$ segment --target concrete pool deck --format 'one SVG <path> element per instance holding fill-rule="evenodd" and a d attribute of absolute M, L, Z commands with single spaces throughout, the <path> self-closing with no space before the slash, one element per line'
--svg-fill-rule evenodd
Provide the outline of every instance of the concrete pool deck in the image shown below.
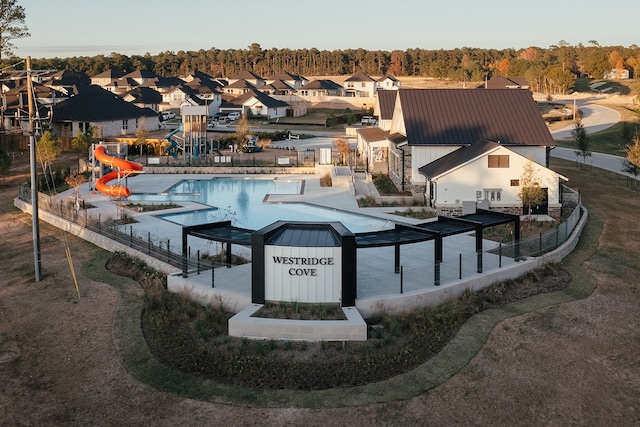
<path fill-rule="evenodd" d="M 542 264 L 559 260 L 575 246 L 576 237 L 557 250 L 543 257 L 517 262 L 510 258 L 487 252 L 498 245 L 493 242 L 483 241 L 483 273 L 477 273 L 477 256 L 475 252 L 475 239 L 470 233 L 444 238 L 443 262 L 440 267 L 442 286 L 433 285 L 433 241 L 401 246 L 402 275 L 394 271 L 394 247 L 357 249 L 357 295 L 356 306 L 365 318 L 380 311 L 397 312 L 427 305 L 435 305 L 461 294 L 467 289 L 476 290 L 502 280 L 513 279 Z M 168 273 L 170 288 L 175 291 L 188 291 L 198 302 L 207 303 L 221 302 L 230 310 L 239 311 L 251 304 L 251 263 L 239 266 L 203 271 L 199 274 L 191 273 L 186 279 L 175 268 L 168 265 L 162 270 Z M 302 202 L 398 222 L 411 223 L 424 222 L 389 214 L 389 208 L 358 208 L 356 197 L 371 195 L 370 183 L 365 180 L 335 179 L 333 187 L 320 187 L 320 174 L 308 175 L 277 175 L 268 177 L 284 179 L 305 179 L 304 194 L 269 196 L 269 202 Z M 128 226 L 138 236 L 148 236 L 166 242 L 170 241 L 171 251 L 181 253 L 182 232 L 181 226 L 157 217 L 158 212 L 164 213 L 209 208 L 201 203 L 180 201 L 181 207 L 170 211 L 138 212 L 129 211 L 129 215 L 139 222 Z M 129 179 L 126 184 L 134 193 L 162 193 L 183 179 L 209 179 L 220 176 L 212 174 L 148 174 Z M 108 196 L 92 191 L 89 182 L 80 188 L 82 199 L 96 208 L 89 209 L 91 217 L 116 217 L 119 209 Z M 203 241 L 200 248 L 190 240 L 191 250 L 214 251 L 209 243 Z M 61 199 L 69 198 L 71 191 L 55 196 Z M 263 175 L 250 175 L 248 177 L 267 178 Z M 118 250 L 115 245 L 108 250 Z"/>

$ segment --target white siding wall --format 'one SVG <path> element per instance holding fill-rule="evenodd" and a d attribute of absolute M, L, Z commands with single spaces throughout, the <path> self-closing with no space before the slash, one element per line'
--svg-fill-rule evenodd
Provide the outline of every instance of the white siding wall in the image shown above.
<path fill-rule="evenodd" d="M 484 199 L 484 189 L 501 189 L 501 200 L 490 202 L 490 206 L 520 204 L 521 202 L 517 195 L 519 187 L 509 185 L 511 180 L 520 180 L 524 166 L 529 160 L 505 148 L 500 148 L 490 154 L 509 155 L 509 168 L 488 168 L 488 158 L 484 156 L 438 179 L 437 184 L 436 204 L 439 206 L 454 205 L 460 204 L 464 201 L 476 201 L 476 191 L 481 191 L 481 199 Z M 559 204 L 559 179 L 556 173 L 539 165 L 535 165 L 535 174 L 540 180 L 540 186 L 548 189 L 548 204 Z"/>
<path fill-rule="evenodd" d="M 411 174 L 412 178 L 411 180 L 413 184 L 423 184 L 426 182 L 425 177 L 418 172 L 419 168 L 436 160 L 460 148 L 459 146 L 412 146 L 411 149 L 412 162 L 411 167 L 412 166 Z"/>

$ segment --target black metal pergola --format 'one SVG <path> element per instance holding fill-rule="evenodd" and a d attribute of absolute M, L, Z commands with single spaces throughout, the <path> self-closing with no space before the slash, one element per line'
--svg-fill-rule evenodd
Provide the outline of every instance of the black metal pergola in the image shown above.
<path fill-rule="evenodd" d="M 519 259 L 520 220 L 519 216 L 504 213 L 478 209 L 476 213 L 455 217 L 438 216 L 437 221 L 430 221 L 415 225 L 396 223 L 395 229 L 362 233 L 356 233 L 356 248 L 368 248 L 390 246 L 394 246 L 394 273 L 400 273 L 400 249 L 401 245 L 434 240 L 434 285 L 440 286 L 440 265 L 443 259 L 443 239 L 446 237 L 475 231 L 475 249 L 477 256 L 477 272 L 481 274 L 483 270 L 482 257 L 482 241 L 483 229 L 507 223 L 514 223 L 516 244 L 515 251 L 515 259 Z"/>
<path fill-rule="evenodd" d="M 390 246 L 394 246 L 394 273 L 400 273 L 400 247 L 404 245 L 434 240 L 434 285 L 440 286 L 440 265 L 443 260 L 443 239 L 447 237 L 475 231 L 475 249 L 477 256 L 477 272 L 482 274 L 483 268 L 482 251 L 483 229 L 494 226 L 509 223 L 514 223 L 514 234 L 515 240 L 514 257 L 517 262 L 519 258 L 520 224 L 520 216 L 516 215 L 486 210 L 477 209 L 475 213 L 456 217 L 449 217 L 439 216 L 436 221 L 430 221 L 414 225 L 403 223 L 395 223 L 395 229 L 360 233 L 355 233 L 355 248 L 370 248 Z M 219 222 L 182 227 L 183 277 L 188 277 L 188 235 L 226 244 L 226 264 L 230 267 L 232 254 L 232 245 L 236 244 L 252 248 L 252 235 L 256 231 L 233 226 L 230 221 Z"/>

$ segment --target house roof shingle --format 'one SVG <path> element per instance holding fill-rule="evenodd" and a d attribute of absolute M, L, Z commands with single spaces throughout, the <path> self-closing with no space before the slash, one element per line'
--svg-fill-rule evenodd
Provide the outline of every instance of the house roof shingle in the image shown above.
<path fill-rule="evenodd" d="M 52 120 L 53 122 L 74 121 L 99 122 L 142 117 L 154 117 L 159 114 L 148 108 L 141 108 L 120 98 L 116 95 L 97 86 L 90 86 L 92 90 L 86 90 L 54 106 Z"/>

